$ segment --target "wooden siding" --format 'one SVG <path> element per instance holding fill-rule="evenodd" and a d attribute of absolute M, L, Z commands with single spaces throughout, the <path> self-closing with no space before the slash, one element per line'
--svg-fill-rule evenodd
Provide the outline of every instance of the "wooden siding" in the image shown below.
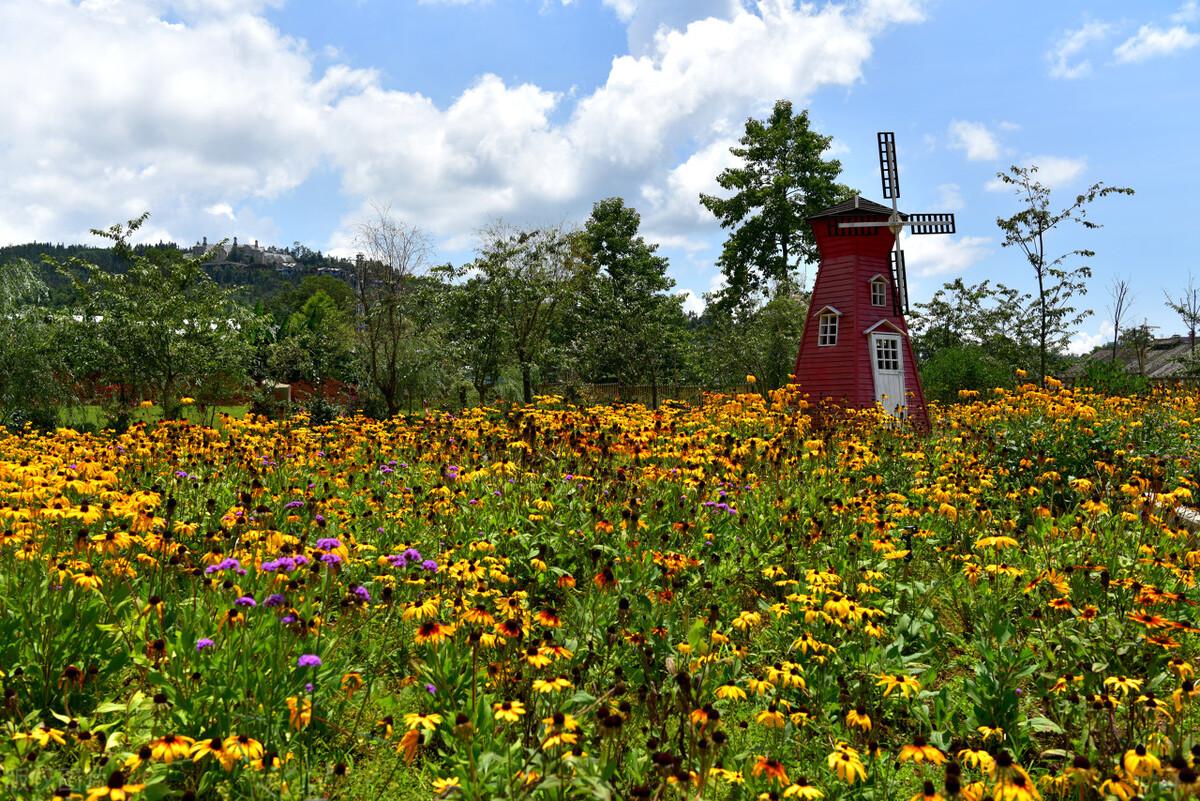
<path fill-rule="evenodd" d="M 855 235 L 837 235 L 839 217 L 815 219 L 811 222 L 821 257 L 795 368 L 796 382 L 811 401 L 829 399 L 855 407 L 870 407 L 876 403 L 869 339 L 864 332 L 884 319 L 901 332 L 906 392 L 909 396 L 907 413 L 914 425 L 923 430 L 928 429 L 928 417 L 915 359 L 904 317 L 893 312 L 892 300 L 895 289 L 891 276 L 890 255 L 895 238 L 888 227 L 859 229 Z M 828 305 L 840 310 L 838 341 L 835 346 L 818 346 L 819 312 Z M 878 275 L 883 275 L 887 286 L 886 302 L 883 307 L 871 305 L 870 281 Z M 863 220 L 861 210 L 849 216 Z M 871 215 L 882 222 L 886 215 Z"/>

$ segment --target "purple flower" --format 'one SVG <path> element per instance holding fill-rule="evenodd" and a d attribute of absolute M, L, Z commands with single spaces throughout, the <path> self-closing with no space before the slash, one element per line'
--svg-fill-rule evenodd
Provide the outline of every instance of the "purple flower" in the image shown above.
<path fill-rule="evenodd" d="M 284 595 L 276 593 L 268 596 L 268 597 L 264 602 L 265 607 L 272 607 L 281 606 L 286 603 L 286 599 Z"/>
<path fill-rule="evenodd" d="M 328 565 L 332 566 L 341 565 L 342 559 L 338 554 L 332 553 L 327 553 L 320 557 L 320 561 Z"/>
<path fill-rule="evenodd" d="M 305 691 L 311 694 L 314 690 L 314 686 L 311 682 L 304 684 Z"/>
<path fill-rule="evenodd" d="M 371 601 L 371 596 L 368 590 L 364 587 L 360 585 L 353 590 L 353 594 L 361 601 L 365 603 Z"/>
<path fill-rule="evenodd" d="M 256 601 L 251 595 L 246 595 L 239 598 L 234 602 L 236 606 L 255 608 L 258 605 Z"/>
<path fill-rule="evenodd" d="M 302 668 L 309 667 L 319 667 L 322 663 L 320 657 L 314 654 L 303 654 L 298 658 L 297 665 Z"/>
<path fill-rule="evenodd" d="M 407 558 L 402 554 L 397 554 L 395 555 L 389 555 L 387 559 L 390 565 L 395 568 L 403 568 L 407 566 Z"/>
<path fill-rule="evenodd" d="M 410 561 L 421 561 L 422 557 L 419 551 L 414 548 L 408 548 L 403 552 L 403 556 Z"/>
<path fill-rule="evenodd" d="M 330 537 L 318 539 L 316 548 L 327 551 L 340 547 L 341 543 L 339 539 Z"/>
<path fill-rule="evenodd" d="M 293 614 L 289 613 L 280 618 L 280 622 L 286 625 L 289 625 L 296 622 L 298 618 Z"/>
<path fill-rule="evenodd" d="M 313 520 L 319 524 L 324 524 L 325 520 L 324 516 L 320 514 L 316 514 Z"/>
<path fill-rule="evenodd" d="M 205 649 L 215 645 L 214 641 L 211 638 L 204 637 L 197 639 L 196 646 L 197 652 L 201 652 Z"/>
<path fill-rule="evenodd" d="M 436 695 L 437 690 L 436 686 L 431 683 L 426 683 L 424 686 L 426 691 L 431 695 Z"/>
<path fill-rule="evenodd" d="M 421 566 L 424 570 L 432 572 L 437 572 L 438 568 L 437 562 L 433 560 L 426 560 L 421 563 Z"/>
<path fill-rule="evenodd" d="M 292 509 L 299 508 L 305 506 L 304 501 L 300 500 L 289 501 L 285 506 L 285 509 Z"/>

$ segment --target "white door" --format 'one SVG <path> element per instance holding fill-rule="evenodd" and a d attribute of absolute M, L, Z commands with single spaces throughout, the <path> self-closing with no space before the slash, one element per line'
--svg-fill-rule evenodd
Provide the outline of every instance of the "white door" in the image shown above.
<path fill-rule="evenodd" d="M 904 405 L 906 401 L 905 386 L 902 359 L 901 336 L 894 333 L 871 333 L 869 343 L 876 400 L 890 413 L 899 416 L 898 407 Z"/>

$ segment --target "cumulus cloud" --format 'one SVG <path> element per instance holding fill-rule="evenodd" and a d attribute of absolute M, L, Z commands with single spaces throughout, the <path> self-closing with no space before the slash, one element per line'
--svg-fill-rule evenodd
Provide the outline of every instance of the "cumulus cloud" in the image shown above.
<path fill-rule="evenodd" d="M 1066 79 L 1075 79 L 1088 75 L 1093 67 L 1088 59 L 1076 60 L 1079 55 L 1090 45 L 1102 40 L 1112 32 L 1112 25 L 1103 22 L 1091 21 L 1076 29 L 1067 31 L 1046 54 L 1049 65 L 1049 73 L 1051 77 Z"/>
<path fill-rule="evenodd" d="M 1113 329 L 1111 322 L 1101 322 L 1095 332 L 1088 332 L 1079 329 L 1073 333 L 1068 344 L 1068 352 L 1073 355 L 1087 355 L 1102 345 L 1112 343 Z"/>
<path fill-rule="evenodd" d="M 1083 158 L 1076 158 L 1044 155 L 1030 157 L 1022 161 L 1026 165 L 1037 165 L 1038 171 L 1035 177 L 1037 181 L 1052 189 L 1058 189 L 1070 184 L 1081 175 L 1087 169 L 1087 160 Z M 988 191 L 1002 192 L 1011 190 L 1009 186 L 996 178 L 988 182 L 985 186 Z"/>
<path fill-rule="evenodd" d="M 498 215 L 541 224 L 582 216 L 596 197 L 640 194 L 648 229 L 665 241 L 694 245 L 693 235 L 710 222 L 697 199 L 731 158 L 727 150 L 747 117 L 765 114 L 764 100 L 788 96 L 801 105 L 820 87 L 859 82 L 876 36 L 888 26 L 921 19 L 917 3 L 874 0 L 816 6 L 796 0 L 762 0 L 751 8 L 736 0 L 701 0 L 688 19 L 674 15 L 681 4 L 658 0 L 606 0 L 618 13 L 653 26 L 641 49 L 614 59 L 604 83 L 592 91 L 565 96 L 531 84 L 510 84 L 495 75 L 482 75 L 448 104 L 386 86 L 378 73 L 338 63 L 318 72 L 313 63 L 337 57 L 311 53 L 306 44 L 280 33 L 261 13 L 279 0 L 84 0 L 78 3 L 10 0 L 0 5 L 0 85 L 8 111 L 0 120 L 0 170 L 11 178 L 0 184 L 0 240 L 81 239 L 91 227 L 151 210 L 159 227 L 190 238 L 211 232 L 214 218 L 239 226 L 248 221 L 245 200 L 277 197 L 302 184 L 318 165 L 332 165 L 349 197 L 390 204 L 395 213 L 449 241 L 464 242 L 483 224 Z M 333 241 L 344 240 L 352 214 Z"/>
<path fill-rule="evenodd" d="M 987 237 L 958 235 L 953 237 L 931 235 L 905 237 L 902 242 L 907 270 L 911 277 L 926 278 L 963 273 L 988 255 L 992 248 L 993 240 Z"/>
<path fill-rule="evenodd" d="M 1154 25 L 1142 25 L 1137 33 L 1116 47 L 1113 53 L 1118 63 L 1129 63 L 1140 62 L 1152 58 L 1171 54 L 1194 47 L 1200 43 L 1200 34 L 1187 29 L 1184 25 L 1180 24 L 1165 29 Z"/>
<path fill-rule="evenodd" d="M 951 147 L 961 150 L 965 153 L 968 160 L 975 161 L 988 161 L 997 159 L 1000 155 L 1000 146 L 996 136 L 982 123 L 969 121 L 953 120 L 949 126 L 949 134 L 951 141 Z"/>
<path fill-rule="evenodd" d="M 232 222 L 237 221 L 232 206 L 227 203 L 216 203 L 209 206 L 204 209 L 206 213 L 216 217 L 223 217 Z"/>

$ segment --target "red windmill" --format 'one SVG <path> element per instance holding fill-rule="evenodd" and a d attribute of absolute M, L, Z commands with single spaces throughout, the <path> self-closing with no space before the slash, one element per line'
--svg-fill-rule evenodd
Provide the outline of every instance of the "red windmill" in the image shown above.
<path fill-rule="evenodd" d="M 829 399 L 847 406 L 863 408 L 880 403 L 887 411 L 924 431 L 930 427 L 925 401 L 904 315 L 909 311 L 904 257 L 898 235 L 906 225 L 912 234 L 951 234 L 955 232 L 954 214 L 903 214 L 897 209 L 899 189 L 894 132 L 878 133 L 883 196 L 893 202 L 891 208 L 857 196 L 809 217 L 821 256 L 795 370 L 796 383 L 812 400 Z"/>

